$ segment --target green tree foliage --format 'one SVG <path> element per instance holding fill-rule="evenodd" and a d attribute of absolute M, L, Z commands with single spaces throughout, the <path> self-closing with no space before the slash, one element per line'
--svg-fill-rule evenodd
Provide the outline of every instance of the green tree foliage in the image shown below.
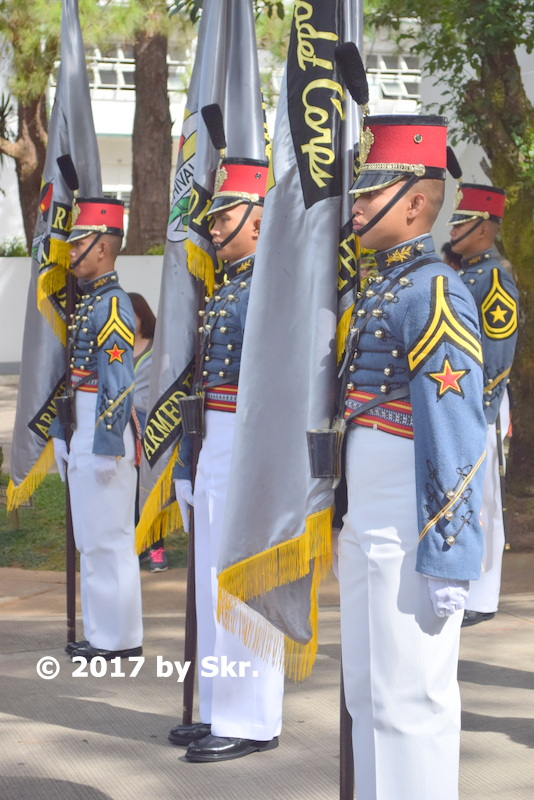
<path fill-rule="evenodd" d="M 173 0 L 171 3 L 171 15 L 176 13 L 188 15 L 192 22 L 196 22 L 199 18 L 202 10 L 203 0 Z M 281 20 L 285 17 L 287 3 L 285 3 L 280 0 L 253 0 L 255 9 L 257 14 L 266 13 L 268 17 L 278 16 Z"/>
<path fill-rule="evenodd" d="M 36 221 L 38 200 L 47 142 L 47 123 L 46 90 L 58 53 L 60 33 L 61 2 L 50 2 L 46 0 L 0 0 L 0 32 L 3 54 L 11 64 L 10 92 L 17 104 L 17 119 L 16 132 L 4 125 L 0 137 L 0 153 L 15 159 L 21 207 L 27 243 L 30 249 Z M 80 14 L 86 21 L 87 30 L 92 34 L 97 30 L 104 8 L 95 4 L 93 0 L 79 0 Z"/>
<path fill-rule="evenodd" d="M 501 232 L 503 253 L 512 264 L 520 289 L 522 308 L 518 349 L 512 376 L 514 395 L 514 432 L 510 456 L 509 482 L 513 491 L 534 493 L 534 419 L 530 410 L 534 388 L 534 272 L 532 268 L 532 243 L 534 239 L 534 109 L 526 94 L 517 57 L 517 49 L 523 47 L 529 55 L 534 48 L 534 0 L 374 0 L 369 5 L 368 20 L 377 26 L 392 28 L 401 39 L 408 37 L 413 51 L 420 55 L 426 73 L 435 77 L 443 98 L 443 109 L 452 121 L 453 138 L 477 142 L 483 148 L 487 161 L 485 168 L 489 181 L 507 191 L 506 211 Z"/>

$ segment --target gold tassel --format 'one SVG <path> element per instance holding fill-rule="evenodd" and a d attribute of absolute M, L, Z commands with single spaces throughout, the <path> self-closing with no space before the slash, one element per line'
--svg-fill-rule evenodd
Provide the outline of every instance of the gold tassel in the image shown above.
<path fill-rule="evenodd" d="M 354 303 L 348 308 L 346 309 L 338 323 L 336 332 L 337 356 L 337 362 L 339 363 L 343 355 L 349 330 L 350 322 L 354 308 Z"/>
<path fill-rule="evenodd" d="M 52 295 L 65 288 L 66 277 L 64 267 L 56 264 L 45 272 L 39 274 L 37 289 L 37 303 L 39 307 L 43 301 L 47 300 Z"/>
<path fill-rule="evenodd" d="M 318 616 L 317 593 L 321 579 L 325 576 L 331 565 L 332 508 L 328 508 L 309 516 L 306 520 L 306 528 L 303 534 L 229 567 L 219 574 L 218 616 L 224 627 L 238 633 L 245 643 L 258 655 L 280 665 L 282 658 L 282 651 L 279 632 L 259 615 L 251 616 L 251 611 L 245 604 L 247 600 L 265 594 L 276 587 L 296 581 L 310 572 L 310 561 L 312 573 L 310 624 L 312 635 L 309 642 L 301 644 L 285 637 L 285 670 L 287 675 L 298 681 L 306 677 L 311 673 L 317 650 L 317 624 Z"/>
<path fill-rule="evenodd" d="M 182 526 L 183 522 L 177 502 L 170 502 L 172 490 L 172 472 L 178 456 L 178 443 L 173 450 L 170 459 L 154 485 L 144 505 L 136 530 L 136 552 L 139 554 L 152 544 Z"/>
<path fill-rule="evenodd" d="M 17 486 L 10 480 L 7 490 L 7 511 L 13 511 L 22 503 L 27 502 L 45 478 L 54 461 L 53 441 L 50 438 L 37 460 L 24 480 Z"/>
<path fill-rule="evenodd" d="M 213 292 L 215 283 L 215 276 L 213 262 L 209 255 L 201 248 L 188 239 L 185 244 L 187 255 L 188 270 L 194 277 L 204 281 L 206 288 L 206 294 L 210 296 Z"/>
<path fill-rule="evenodd" d="M 265 551 L 245 559 L 223 570 L 218 577 L 220 587 L 233 596 L 245 602 L 249 599 L 264 594 L 278 586 L 293 582 L 308 574 L 310 561 L 318 557 L 331 554 L 331 532 L 332 508 L 328 508 L 310 515 L 306 520 L 306 528 L 303 534 L 281 543 Z"/>
<path fill-rule="evenodd" d="M 49 259 L 50 263 L 63 267 L 66 271 L 70 266 L 70 254 L 71 244 L 65 240 L 50 238 Z"/>
<path fill-rule="evenodd" d="M 38 277 L 37 288 L 37 307 L 52 329 L 54 333 L 64 346 L 66 343 L 66 328 L 65 321 L 61 317 L 49 299 L 50 295 L 62 290 L 65 286 L 65 271 L 63 267 L 57 265 Z"/>
<path fill-rule="evenodd" d="M 312 633 L 310 640 L 306 643 L 299 643 L 283 635 L 267 620 L 248 606 L 223 590 L 219 594 L 219 617 L 223 626 L 239 637 L 257 656 L 270 663 L 276 668 L 284 670 L 287 677 L 296 681 L 301 681 L 310 675 L 316 658 L 318 643 L 318 591 L 320 582 L 329 570 L 332 558 L 328 554 L 314 560 L 312 568 L 312 579 L 310 593 L 310 613 L 309 622 Z"/>

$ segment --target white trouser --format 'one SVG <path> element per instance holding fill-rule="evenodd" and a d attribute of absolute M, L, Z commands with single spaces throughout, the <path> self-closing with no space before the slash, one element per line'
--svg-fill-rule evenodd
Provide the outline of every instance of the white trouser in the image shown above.
<path fill-rule="evenodd" d="M 348 492 L 348 509 L 339 538 L 339 567 L 343 672 L 347 707 L 353 719 L 353 743 L 357 800 L 458 800 L 460 706 L 457 667 L 462 611 L 448 618 L 438 618 L 432 609 L 426 578 L 415 571 L 418 531 L 415 495 L 415 474 L 413 441 L 368 428 L 353 425 L 348 432 L 346 464 Z"/>
<path fill-rule="evenodd" d="M 128 425 L 124 433 L 125 457 L 118 460 L 117 473 L 108 484 L 97 483 L 94 474 L 92 452 L 95 427 L 96 394 L 76 391 L 76 428 L 71 439 L 68 475 L 75 543 L 80 555 L 81 595 L 84 636 L 93 647 L 115 651 L 137 647 L 142 644 L 142 619 L 139 562 L 135 552 L 134 512 L 136 483 L 133 433 Z"/>
<path fill-rule="evenodd" d="M 497 443 L 496 424 L 488 425 L 486 446 L 487 454 L 483 491 L 481 519 L 484 536 L 484 552 L 480 580 L 471 582 L 467 608 L 470 610 L 487 613 L 496 611 L 498 607 L 501 579 L 502 562 L 505 540 Z M 500 406 L 501 438 L 503 442 L 509 427 L 509 394 L 505 392 Z"/>
<path fill-rule="evenodd" d="M 194 492 L 196 600 L 198 639 L 200 719 L 205 723 L 211 723 L 213 735 L 267 741 L 281 732 L 283 690 L 283 673 L 262 660 L 243 644 L 239 637 L 226 630 L 216 619 L 218 586 L 217 575 L 218 555 L 222 533 L 235 422 L 235 413 L 209 410 L 205 414 L 205 433 L 197 469 Z M 202 660 L 207 657 L 215 658 L 220 666 L 223 660 L 250 663 L 241 677 L 223 676 L 210 677 L 202 675 Z M 238 663 L 234 669 L 238 675 Z"/>

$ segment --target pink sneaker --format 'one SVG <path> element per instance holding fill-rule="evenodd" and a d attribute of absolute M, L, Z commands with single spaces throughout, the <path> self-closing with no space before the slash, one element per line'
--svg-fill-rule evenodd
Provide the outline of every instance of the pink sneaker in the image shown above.
<path fill-rule="evenodd" d="M 165 571 L 169 569 L 169 565 L 168 560 L 163 547 L 158 547 L 160 548 L 150 550 L 150 572 L 160 572 Z"/>

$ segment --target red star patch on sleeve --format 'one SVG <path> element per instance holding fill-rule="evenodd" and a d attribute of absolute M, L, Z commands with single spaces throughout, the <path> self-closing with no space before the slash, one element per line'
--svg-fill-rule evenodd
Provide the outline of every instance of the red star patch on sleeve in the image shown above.
<path fill-rule="evenodd" d="M 464 397 L 464 393 L 460 385 L 460 381 L 471 370 L 467 369 L 455 370 L 448 356 L 445 356 L 440 372 L 429 372 L 425 373 L 430 379 L 436 382 L 437 386 L 437 399 L 440 399 L 449 391 Z"/>
<path fill-rule="evenodd" d="M 114 343 L 112 348 L 104 351 L 109 355 L 109 362 L 110 364 L 115 361 L 122 363 L 122 356 L 126 349 L 120 349 L 116 343 Z"/>

